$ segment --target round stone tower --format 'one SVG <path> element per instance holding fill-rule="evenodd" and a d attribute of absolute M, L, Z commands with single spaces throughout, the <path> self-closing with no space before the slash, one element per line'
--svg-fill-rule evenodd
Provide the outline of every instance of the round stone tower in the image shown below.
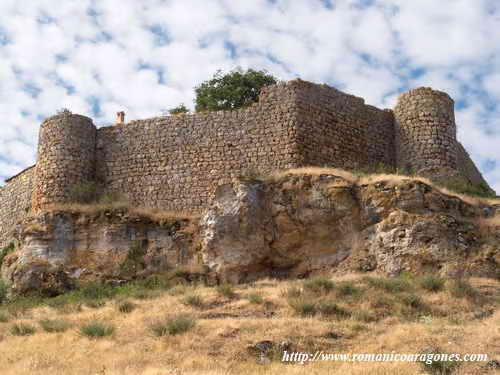
<path fill-rule="evenodd" d="M 394 110 L 396 131 L 396 143 L 397 167 L 404 171 L 430 177 L 437 180 L 452 177 L 458 175 L 457 160 L 456 126 L 454 115 L 454 102 L 448 94 L 428 88 L 422 87 L 410 91 L 401 95 Z"/>
<path fill-rule="evenodd" d="M 32 210 L 38 211 L 45 206 L 54 203 L 65 203 L 71 201 L 71 193 L 79 184 L 92 181 L 94 177 L 96 137 L 96 128 L 90 118 L 84 116 L 63 112 L 44 121 L 40 127 L 37 160 L 32 199 Z"/>

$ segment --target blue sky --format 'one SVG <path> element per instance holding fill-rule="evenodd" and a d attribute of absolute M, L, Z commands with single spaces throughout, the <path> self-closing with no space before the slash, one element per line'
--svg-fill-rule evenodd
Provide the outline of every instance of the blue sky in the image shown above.
<path fill-rule="evenodd" d="M 167 109 L 182 103 L 193 108 L 194 86 L 209 78 L 219 69 L 227 71 L 235 67 L 265 69 L 284 81 L 297 77 L 319 83 L 325 83 L 366 99 L 367 103 L 383 108 L 393 108 L 399 93 L 415 87 L 428 86 L 448 92 L 455 99 L 458 136 L 491 185 L 500 193 L 500 32 L 500 3 L 494 0 L 143 0 L 0 0 L 0 182 L 35 162 L 38 129 L 41 121 L 63 107 L 92 117 L 97 125 L 112 124 L 117 111 L 125 110 L 128 120 L 157 116 Z"/>

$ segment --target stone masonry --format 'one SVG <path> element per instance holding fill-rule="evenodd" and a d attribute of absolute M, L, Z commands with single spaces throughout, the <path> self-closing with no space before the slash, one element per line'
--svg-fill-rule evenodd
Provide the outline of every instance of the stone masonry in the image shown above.
<path fill-rule="evenodd" d="M 54 116 L 42 122 L 39 137 L 37 165 L 8 180 L 0 190 L 0 248 L 6 245 L 17 220 L 30 211 L 38 212 L 51 203 L 71 202 L 71 191 L 75 185 L 87 182 L 96 182 L 104 193 L 118 193 L 132 205 L 180 211 L 199 212 L 207 206 L 217 186 L 231 181 L 234 177 L 257 172 L 262 174 L 290 168 L 309 166 L 326 166 L 348 169 L 373 168 L 382 165 L 395 169 L 405 170 L 437 179 L 458 176 L 464 177 L 472 183 L 486 183 L 463 147 L 457 142 L 453 100 L 447 94 L 427 88 L 420 88 L 401 95 L 394 110 L 383 110 L 365 104 L 362 98 L 349 95 L 329 86 L 310 83 L 298 79 L 264 88 L 258 102 L 244 109 L 158 117 L 96 128 L 89 117 L 66 113 Z"/>

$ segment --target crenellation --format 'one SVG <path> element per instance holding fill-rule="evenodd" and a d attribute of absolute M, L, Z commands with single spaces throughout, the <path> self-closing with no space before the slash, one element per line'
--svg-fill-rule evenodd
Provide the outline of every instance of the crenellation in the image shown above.
<path fill-rule="evenodd" d="M 258 102 L 244 109 L 163 116 L 125 122 L 125 112 L 118 112 L 116 125 L 96 128 L 90 118 L 65 112 L 44 121 L 40 128 L 37 165 L 12 178 L 0 190 L 0 247 L 5 245 L 17 220 L 28 211 L 40 211 L 49 204 L 70 202 L 72 187 L 85 182 L 94 182 L 100 185 L 103 193 L 119 193 L 134 206 L 156 207 L 171 210 L 198 212 L 208 205 L 217 186 L 231 181 L 242 174 L 264 173 L 305 166 L 327 166 L 347 169 L 372 168 L 382 165 L 393 169 L 406 170 L 438 179 L 453 176 L 463 176 L 473 183 L 486 183 L 463 147 L 457 142 L 453 100 L 445 93 L 428 88 L 419 88 L 400 95 L 394 111 L 366 105 L 364 100 L 324 84 L 320 85 L 296 79 L 262 89 Z"/>

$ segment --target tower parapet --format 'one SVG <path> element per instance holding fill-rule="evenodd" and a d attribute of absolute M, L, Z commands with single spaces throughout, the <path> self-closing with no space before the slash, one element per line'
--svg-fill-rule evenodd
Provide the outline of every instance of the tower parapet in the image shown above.
<path fill-rule="evenodd" d="M 435 179 L 446 178 L 457 175 L 458 171 L 457 164 L 457 152 L 456 129 L 454 114 L 454 102 L 448 94 L 430 88 L 422 87 L 408 92 L 401 95 L 394 110 L 396 133 L 396 155 L 398 168 L 421 175 L 431 176 Z"/>
<path fill-rule="evenodd" d="M 34 182 L 32 200 L 32 208 L 35 212 L 48 205 L 55 203 L 64 203 L 70 201 L 72 191 L 76 185 L 93 180 L 95 167 L 96 128 L 90 118 L 80 115 L 65 113 L 52 117 L 43 122 L 40 128 L 38 148 L 38 158 Z"/>

